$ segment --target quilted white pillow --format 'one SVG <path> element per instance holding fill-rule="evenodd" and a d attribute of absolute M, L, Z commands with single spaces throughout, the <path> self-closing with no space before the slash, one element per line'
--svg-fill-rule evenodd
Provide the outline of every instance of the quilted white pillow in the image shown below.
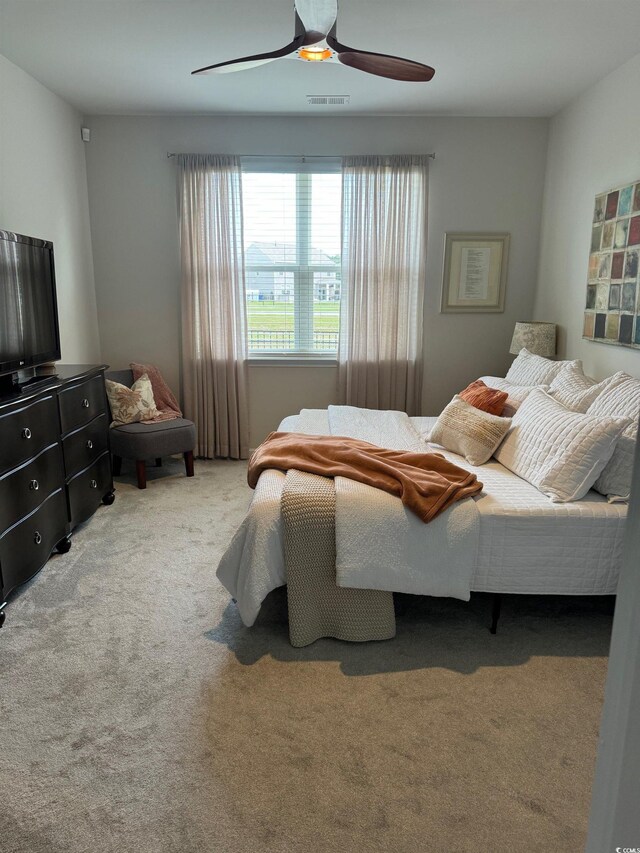
<path fill-rule="evenodd" d="M 630 498 L 636 443 L 636 439 L 628 436 L 625 431 L 620 438 L 617 444 L 612 457 L 595 483 L 593 488 L 608 498 L 609 502 L 627 502 Z"/>
<path fill-rule="evenodd" d="M 618 373 L 605 379 L 599 383 L 584 374 L 581 369 L 569 364 L 561 370 L 552 381 L 549 390 L 549 394 L 569 409 L 579 412 L 586 413 L 591 405 L 601 393 L 619 382 L 624 374 Z"/>
<path fill-rule="evenodd" d="M 568 365 L 574 366 L 581 370 L 582 364 L 581 360 L 569 361 L 554 361 L 534 354 L 523 348 L 512 364 L 505 378 L 510 382 L 517 385 L 531 386 L 549 384 L 564 367 Z"/>
<path fill-rule="evenodd" d="M 611 417 L 597 417 L 570 411 L 543 391 L 533 390 L 514 415 L 511 429 L 494 455 L 502 465 L 529 482 L 556 503 L 579 500 L 586 495 L 611 457 L 620 435 L 630 424 L 629 418 Z"/>
<path fill-rule="evenodd" d="M 614 376 L 618 381 L 598 396 L 588 409 L 588 414 L 598 416 L 625 416 L 631 419 L 615 449 L 613 456 L 596 482 L 594 488 L 601 493 L 607 495 L 610 500 L 628 500 L 631 487 L 636 438 L 640 413 L 640 380 L 635 379 L 625 373 L 621 372 Z"/>

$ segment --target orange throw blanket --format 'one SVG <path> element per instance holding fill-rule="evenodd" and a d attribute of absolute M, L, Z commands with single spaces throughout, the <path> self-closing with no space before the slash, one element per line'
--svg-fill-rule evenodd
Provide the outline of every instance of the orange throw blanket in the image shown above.
<path fill-rule="evenodd" d="M 422 453 L 384 449 L 370 443 L 349 438 L 272 432 L 254 452 L 249 460 L 248 481 L 250 487 L 255 488 L 260 474 L 267 469 L 289 470 L 294 469 L 332 478 L 341 476 L 375 487 L 396 496 L 426 524 L 455 502 L 477 494 L 482 490 L 482 484 L 475 475 L 451 463 L 438 453 Z"/>

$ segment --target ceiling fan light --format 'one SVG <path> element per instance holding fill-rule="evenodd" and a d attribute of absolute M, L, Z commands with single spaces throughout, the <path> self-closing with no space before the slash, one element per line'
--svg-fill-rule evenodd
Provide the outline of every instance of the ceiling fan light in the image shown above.
<path fill-rule="evenodd" d="M 332 55 L 332 51 L 327 48 L 303 48 L 298 51 L 298 56 L 302 59 L 309 61 L 323 61 L 329 59 Z"/>

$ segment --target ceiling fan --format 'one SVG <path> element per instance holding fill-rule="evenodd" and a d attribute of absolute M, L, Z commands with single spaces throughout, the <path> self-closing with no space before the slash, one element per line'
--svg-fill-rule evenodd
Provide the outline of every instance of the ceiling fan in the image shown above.
<path fill-rule="evenodd" d="M 425 82 L 431 80 L 435 72 L 434 68 L 418 62 L 394 56 L 356 49 L 340 43 L 337 37 L 337 0 L 294 0 L 295 28 L 294 38 L 290 43 L 277 50 L 218 63 L 195 70 L 192 75 L 226 73 L 250 69 L 282 58 L 295 59 L 310 62 L 337 61 L 344 65 L 375 75 L 403 81 Z"/>

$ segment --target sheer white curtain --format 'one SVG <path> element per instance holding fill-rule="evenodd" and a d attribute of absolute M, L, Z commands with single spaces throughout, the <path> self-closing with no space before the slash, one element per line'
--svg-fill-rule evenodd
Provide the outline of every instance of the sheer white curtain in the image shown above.
<path fill-rule="evenodd" d="M 197 456 L 208 457 L 248 458 L 249 443 L 246 362 L 247 354 L 245 283 L 243 257 L 242 194 L 240 159 L 228 155 L 177 155 L 179 228 L 181 259 L 182 313 L 182 370 L 185 414 L 195 422 L 197 430 Z"/>
<path fill-rule="evenodd" d="M 342 238 L 342 285 L 339 366 L 339 383 L 342 402 L 360 407 L 398 410 L 419 414 L 422 382 L 422 338 L 427 226 L 428 157 L 408 156 L 353 156 L 343 158 Z"/>

